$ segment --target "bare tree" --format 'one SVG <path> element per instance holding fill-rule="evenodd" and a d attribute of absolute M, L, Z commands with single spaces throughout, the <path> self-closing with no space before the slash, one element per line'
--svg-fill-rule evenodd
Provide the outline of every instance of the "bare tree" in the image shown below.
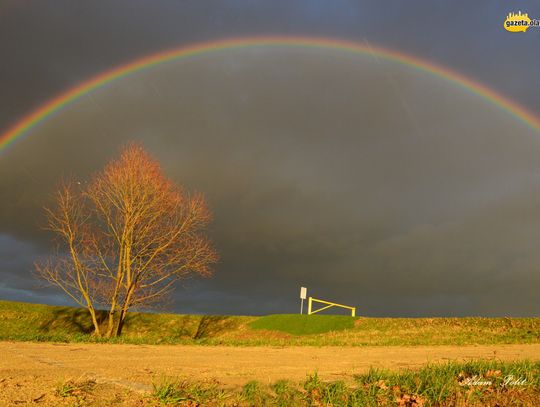
<path fill-rule="evenodd" d="M 165 177 L 159 165 L 138 145 L 130 145 L 121 152 L 119 159 L 111 161 L 104 170 L 94 175 L 89 183 L 65 182 L 60 186 L 55 196 L 56 205 L 52 208 L 46 208 L 47 226 L 58 237 L 58 250 L 50 259 L 36 264 L 37 275 L 60 287 L 74 300 L 89 311 L 97 335 L 111 337 L 120 335 L 129 309 L 158 303 L 173 290 L 177 281 L 193 274 L 205 276 L 211 275 L 210 266 L 217 261 L 217 253 L 203 233 L 212 217 L 201 194 L 188 194 Z M 108 311 L 106 327 L 100 326 L 96 313 L 97 307 L 106 307 Z"/>

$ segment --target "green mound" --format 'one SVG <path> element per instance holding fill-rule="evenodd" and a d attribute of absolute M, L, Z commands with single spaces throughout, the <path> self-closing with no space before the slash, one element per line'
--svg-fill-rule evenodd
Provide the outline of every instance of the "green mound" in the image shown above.
<path fill-rule="evenodd" d="M 355 318 L 348 316 L 326 315 L 307 315 L 285 314 L 272 315 L 264 316 L 250 323 L 249 326 L 253 329 L 279 331 L 295 335 L 304 335 L 325 333 L 327 332 L 344 330 L 353 328 Z"/>

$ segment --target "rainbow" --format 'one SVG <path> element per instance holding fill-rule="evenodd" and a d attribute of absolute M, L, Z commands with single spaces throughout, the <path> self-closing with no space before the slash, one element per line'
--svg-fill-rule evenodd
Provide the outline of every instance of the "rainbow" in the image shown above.
<path fill-rule="evenodd" d="M 140 58 L 126 64 L 103 72 L 60 94 L 20 119 L 10 128 L 0 136 L 0 153 L 40 123 L 53 115 L 69 104 L 95 90 L 104 86 L 113 81 L 139 71 L 146 69 L 171 61 L 217 51 L 253 47 L 292 47 L 330 49 L 359 54 L 370 54 L 379 58 L 396 62 L 416 69 L 446 80 L 453 84 L 461 87 L 487 100 L 525 123 L 534 130 L 540 131 L 540 119 L 521 105 L 480 83 L 452 70 L 404 53 L 367 44 L 343 40 L 323 38 L 298 37 L 265 36 L 263 37 L 235 38 L 199 43 L 179 48 L 168 50 Z"/>

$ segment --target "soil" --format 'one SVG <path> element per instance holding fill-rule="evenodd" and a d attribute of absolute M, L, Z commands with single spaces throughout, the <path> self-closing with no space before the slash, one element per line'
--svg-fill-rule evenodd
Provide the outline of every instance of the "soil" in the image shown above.
<path fill-rule="evenodd" d="M 303 380 L 307 374 L 317 372 L 323 380 L 351 380 L 354 374 L 366 372 L 371 366 L 392 369 L 417 368 L 427 363 L 447 362 L 451 360 L 462 361 L 472 359 L 495 359 L 507 361 L 523 359 L 540 360 L 540 344 L 506 345 L 387 347 L 256 347 L 153 345 L 75 344 L 18 342 L 0 342 L 0 405 L 73 405 L 74 398 L 92 405 L 115 405 L 136 406 L 145 404 L 145 393 L 152 392 L 152 383 L 159 383 L 165 376 L 203 382 L 215 382 L 224 387 L 237 387 L 255 379 L 263 383 L 272 383 L 280 379 Z M 59 389 L 66 383 L 88 388 L 93 391 L 72 391 L 67 398 L 59 394 Z"/>

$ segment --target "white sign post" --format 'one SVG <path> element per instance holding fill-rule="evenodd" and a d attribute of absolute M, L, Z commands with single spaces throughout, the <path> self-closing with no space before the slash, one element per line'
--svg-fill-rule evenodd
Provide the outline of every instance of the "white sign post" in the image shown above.
<path fill-rule="evenodd" d="M 301 303 L 301 312 L 299 313 L 303 314 L 303 305 L 304 299 L 308 298 L 307 297 L 307 288 L 305 287 L 301 287 L 300 293 Z"/>

